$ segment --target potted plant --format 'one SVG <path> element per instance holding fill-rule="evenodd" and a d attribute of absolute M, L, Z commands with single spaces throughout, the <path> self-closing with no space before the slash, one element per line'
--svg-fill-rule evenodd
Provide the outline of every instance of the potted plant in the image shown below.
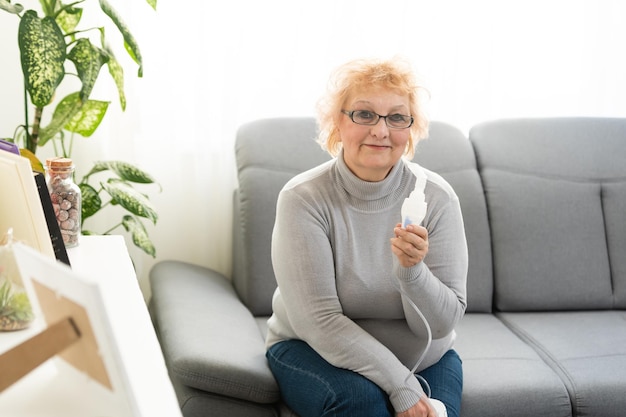
<path fill-rule="evenodd" d="M 23 6 L 10 0 L 0 0 L 0 10 L 13 14 L 20 20 L 17 39 L 19 45 L 21 66 L 24 77 L 24 123 L 18 126 L 12 137 L 7 139 L 20 145 L 22 155 L 30 159 L 34 170 L 43 172 L 43 165 L 36 156 L 37 149 L 52 143 L 56 155 L 70 158 L 74 135 L 89 137 L 96 131 L 107 111 L 110 102 L 94 99 L 91 94 L 104 66 L 114 81 L 122 110 L 126 109 L 126 98 L 124 92 L 124 71 L 107 40 L 104 27 L 81 28 L 81 19 L 87 10 L 113 23 L 123 38 L 124 48 L 137 65 L 137 77 L 143 77 L 142 57 L 137 42 L 120 16 L 106 0 L 98 0 L 96 8 L 95 0 L 79 0 L 68 3 L 58 0 L 39 0 L 41 15 L 35 10 L 25 10 Z M 147 196 L 136 189 L 137 184 L 154 184 L 154 178 L 132 164 L 121 161 L 96 161 L 92 169 L 78 182 L 83 196 L 81 226 L 82 234 L 94 234 L 84 228 L 84 221 L 109 205 L 121 206 L 126 212 L 121 221 L 105 232 L 107 234 L 121 225 L 131 234 L 135 245 L 154 257 L 155 250 L 141 219 L 156 223 L 158 216 Z M 68 84 L 78 79 L 79 89 L 57 101 L 56 92 L 66 79 Z M 156 0 L 147 0 L 148 4 L 156 11 Z M 51 114 L 44 113 L 54 106 Z M 44 126 L 44 115 L 49 120 Z"/>
<path fill-rule="evenodd" d="M 34 318 L 32 308 L 27 295 L 24 291 L 18 291 L 14 290 L 14 286 L 9 279 L 0 281 L 0 331 L 9 331 L 20 330 L 28 327 Z"/>

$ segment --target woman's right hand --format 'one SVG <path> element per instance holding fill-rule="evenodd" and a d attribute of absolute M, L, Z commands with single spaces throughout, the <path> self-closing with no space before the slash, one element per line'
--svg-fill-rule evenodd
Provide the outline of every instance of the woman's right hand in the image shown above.
<path fill-rule="evenodd" d="M 423 397 L 414 406 L 407 410 L 396 414 L 397 417 L 438 417 L 436 411 L 431 407 L 427 398 Z"/>
<path fill-rule="evenodd" d="M 405 229 L 398 223 L 394 229 L 395 238 L 391 238 L 391 247 L 392 251 L 397 257 L 401 265 L 406 268 L 414 266 L 423 260 L 428 252 L 429 245 L 428 240 L 428 231 L 425 227 L 417 225 L 408 225 Z"/>

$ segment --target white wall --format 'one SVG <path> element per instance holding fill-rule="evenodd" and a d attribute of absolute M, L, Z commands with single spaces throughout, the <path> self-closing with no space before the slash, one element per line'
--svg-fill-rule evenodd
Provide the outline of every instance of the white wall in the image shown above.
<path fill-rule="evenodd" d="M 331 69 L 345 60 L 361 56 L 392 56 L 399 53 L 411 59 L 431 93 L 429 112 L 431 118 L 452 123 L 466 132 L 473 124 L 493 118 L 527 116 L 626 116 L 626 63 L 624 51 L 626 4 L 620 0 L 528 0 L 524 1 L 470 0 L 311 1 L 306 3 L 288 0 L 209 2 L 194 2 L 193 9 L 183 3 L 160 0 L 156 14 L 140 0 L 114 2 L 139 40 L 145 59 L 145 77 L 139 80 L 127 75 L 128 110 L 123 114 L 115 102 L 97 135 L 74 146 L 79 164 L 87 168 L 93 155 L 98 159 L 124 159 L 137 164 L 160 179 L 164 192 L 151 195 L 161 217 L 157 226 L 148 229 L 157 247 L 158 259 L 178 259 L 194 262 L 230 274 L 231 191 L 236 185 L 233 151 L 235 131 L 241 123 L 261 117 L 311 115 Z M 21 97 L 17 47 L 10 17 L 0 12 L 0 136 L 10 136 L 21 115 Z M 148 297 L 147 273 L 155 260 L 134 250 L 129 242 L 143 290 Z M 109 86 L 103 85 L 98 92 L 107 95 Z"/>

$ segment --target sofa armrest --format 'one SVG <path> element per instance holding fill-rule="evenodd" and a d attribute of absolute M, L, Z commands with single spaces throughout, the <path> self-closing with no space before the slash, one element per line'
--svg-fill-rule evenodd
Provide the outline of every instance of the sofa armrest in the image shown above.
<path fill-rule="evenodd" d="M 264 339 L 254 317 L 239 299 L 228 279 L 220 273 L 207 268 L 179 261 L 163 261 L 156 264 L 150 272 L 152 295 L 150 306 L 153 319 L 171 375 L 185 385 L 213 393 L 260 403 L 273 403 L 279 400 L 279 389 L 266 361 Z"/>

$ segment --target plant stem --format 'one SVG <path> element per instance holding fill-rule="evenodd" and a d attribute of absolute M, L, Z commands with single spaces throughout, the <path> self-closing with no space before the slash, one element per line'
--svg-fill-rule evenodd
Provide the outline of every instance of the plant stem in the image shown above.
<path fill-rule="evenodd" d="M 65 142 L 65 135 L 63 131 L 59 132 L 58 142 L 60 143 L 61 151 L 62 156 L 65 158 L 69 158 L 70 156 L 67 151 L 66 149 Z"/>
<path fill-rule="evenodd" d="M 54 151 L 54 155 L 59 155 L 57 144 L 57 142 L 58 141 L 54 140 L 52 142 L 51 140 L 53 147 Z"/>
<path fill-rule="evenodd" d="M 72 153 L 73 149 L 75 133 L 73 131 L 70 135 L 70 139 L 69 150 L 67 153 L 67 157 L 70 158 L 71 158 Z"/>
<path fill-rule="evenodd" d="M 39 138 L 39 131 L 42 113 L 43 111 L 43 107 L 35 107 L 35 114 L 33 123 L 32 128 L 32 134 L 28 138 L 28 144 L 27 148 L 35 155 Z"/>
<path fill-rule="evenodd" d="M 24 143 L 24 147 L 32 152 L 31 147 L 31 138 L 29 130 L 28 109 L 29 108 L 28 99 L 28 95 L 26 87 L 26 84 L 24 84 L 24 106 L 25 124 L 24 128 L 26 133 L 26 137 Z"/>
<path fill-rule="evenodd" d="M 103 233 L 103 235 L 107 235 L 111 232 L 117 228 L 122 225 L 121 221 L 120 223 L 111 228 Z"/>
<path fill-rule="evenodd" d="M 79 0 L 72 3 L 65 5 L 64 5 L 59 9 L 54 17 L 56 18 L 60 13 L 68 9 L 70 9 L 79 4 L 84 2 L 86 0 Z"/>

